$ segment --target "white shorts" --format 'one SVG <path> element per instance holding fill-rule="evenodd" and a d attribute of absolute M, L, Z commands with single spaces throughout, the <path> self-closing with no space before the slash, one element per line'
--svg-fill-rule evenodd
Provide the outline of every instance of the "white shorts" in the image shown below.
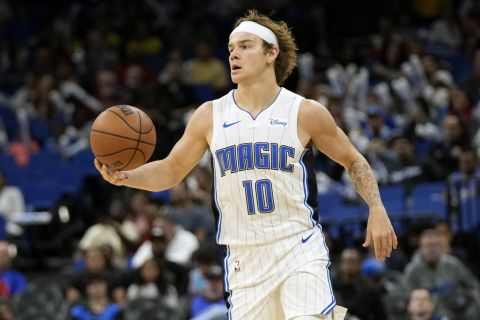
<path fill-rule="evenodd" d="M 308 315 L 328 315 L 336 305 L 330 278 L 328 251 L 322 231 L 318 226 L 297 235 L 269 244 L 261 246 L 235 247 L 231 246 L 227 247 L 227 255 L 225 259 L 225 287 L 228 294 L 229 319 L 273 319 L 290 319 L 297 316 Z"/>

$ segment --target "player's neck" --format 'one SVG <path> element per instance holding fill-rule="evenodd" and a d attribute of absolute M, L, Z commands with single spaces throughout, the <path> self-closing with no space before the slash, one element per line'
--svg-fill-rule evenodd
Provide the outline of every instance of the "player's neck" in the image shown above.
<path fill-rule="evenodd" d="M 259 112 L 272 103 L 278 94 L 280 89 L 278 85 L 275 80 L 271 81 L 257 81 L 249 83 L 243 83 L 239 84 L 237 89 L 234 93 L 236 103 L 243 109 L 253 114 Z"/>

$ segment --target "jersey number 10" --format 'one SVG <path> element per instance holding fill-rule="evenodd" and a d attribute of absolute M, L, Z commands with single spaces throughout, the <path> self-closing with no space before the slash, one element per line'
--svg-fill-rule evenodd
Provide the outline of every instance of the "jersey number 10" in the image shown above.
<path fill-rule="evenodd" d="M 273 190 L 271 181 L 267 179 L 256 180 L 254 187 L 251 179 L 242 182 L 244 189 L 246 197 L 248 215 L 252 215 L 256 213 L 255 206 L 256 201 L 256 207 L 260 213 L 269 213 L 273 211 L 275 207 L 273 196 Z"/>

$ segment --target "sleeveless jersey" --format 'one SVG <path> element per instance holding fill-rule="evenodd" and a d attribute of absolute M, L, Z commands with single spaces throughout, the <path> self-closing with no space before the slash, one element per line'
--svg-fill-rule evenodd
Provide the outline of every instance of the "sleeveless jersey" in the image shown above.
<path fill-rule="evenodd" d="M 317 189 L 311 149 L 302 146 L 297 133 L 297 116 L 302 97 L 282 87 L 275 100 L 254 118 L 235 103 L 234 90 L 213 102 L 213 132 L 210 148 L 213 160 L 214 182 L 214 210 L 216 214 L 217 242 L 229 246 L 262 245 L 300 233 L 310 229 L 318 223 L 317 200 Z"/>

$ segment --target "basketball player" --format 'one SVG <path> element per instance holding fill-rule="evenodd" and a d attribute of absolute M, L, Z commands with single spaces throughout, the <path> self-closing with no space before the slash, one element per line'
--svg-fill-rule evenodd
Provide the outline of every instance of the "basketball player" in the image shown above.
<path fill-rule="evenodd" d="M 343 319 L 346 309 L 337 307 L 330 282 L 328 249 L 319 223 L 316 199 L 317 191 L 313 168 L 312 147 L 316 148 L 345 167 L 356 189 L 369 206 L 369 216 L 364 247 L 373 245 L 377 259 L 384 260 L 397 246 L 397 239 L 380 197 L 376 180 L 368 163 L 336 125 L 327 109 L 315 101 L 305 99 L 281 86 L 296 65 L 296 45 L 286 23 L 274 21 L 251 10 L 237 21 L 228 43 L 231 78 L 238 87 L 219 99 L 204 103 L 194 113 L 182 137 L 165 159 L 149 163 L 129 172 L 112 172 L 95 160 L 96 166 L 106 180 L 116 185 L 155 191 L 168 189 L 180 182 L 196 165 L 208 148 L 213 156 L 214 195 L 217 217 L 217 242 L 226 246 L 225 269 L 225 288 L 228 294 L 227 302 L 229 319 Z"/>

